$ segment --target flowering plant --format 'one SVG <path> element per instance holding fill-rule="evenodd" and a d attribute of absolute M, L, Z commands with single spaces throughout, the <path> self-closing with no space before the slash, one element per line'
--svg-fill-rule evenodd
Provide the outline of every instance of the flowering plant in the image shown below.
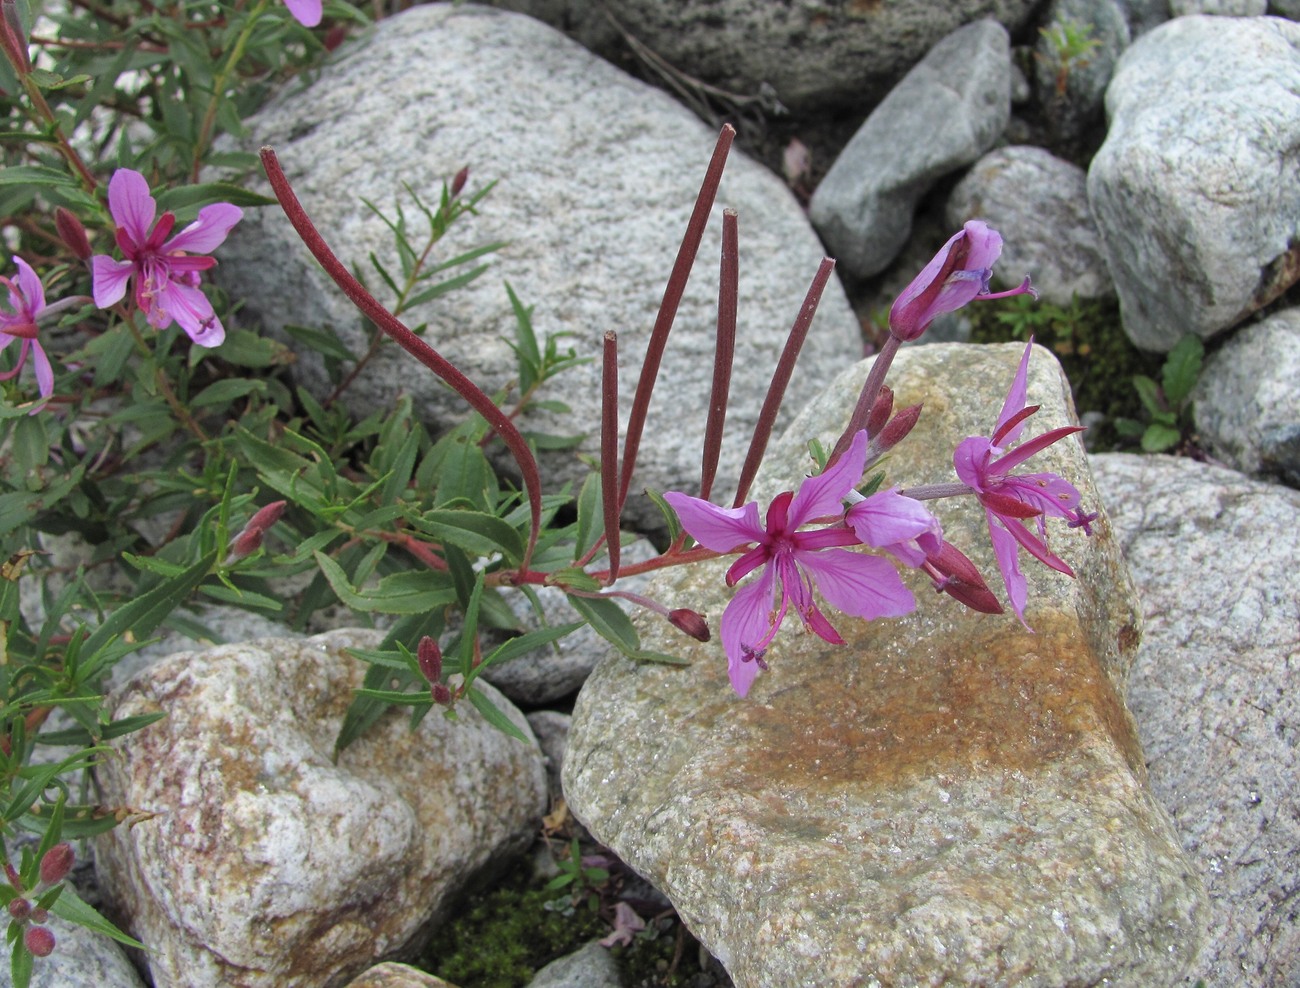
<path fill-rule="evenodd" d="M 1024 364 L 991 435 L 959 446 L 958 484 L 928 488 L 886 486 L 874 470 L 916 423 L 920 407 L 896 409 L 884 378 L 899 344 L 920 337 L 935 318 L 977 299 L 1032 293 L 1027 280 L 1012 292 L 991 293 L 988 280 L 1002 240 L 978 220 L 953 236 L 893 305 L 887 341 L 837 444 L 817 461 L 820 471 L 763 507 L 746 499 L 832 263 L 818 269 L 777 368 L 730 507 L 712 505 L 736 325 L 721 320 L 699 491 L 664 493 L 665 528 L 687 530 L 650 561 L 624 563 L 620 527 L 665 345 L 715 198 L 734 132 L 722 131 L 668 284 L 620 437 L 618 339 L 612 332 L 601 343 L 603 391 L 599 462 L 576 495 L 546 488 L 535 448 L 567 449 L 573 437 L 524 435 L 517 416 L 582 356 L 534 333 L 529 308 L 510 291 L 519 401 L 508 411 L 402 320 L 480 275 L 497 242 L 437 257 L 446 230 L 476 215 L 490 189 L 454 161 L 440 190 L 407 190 L 416 213 L 385 216 L 396 261 L 369 257 L 385 301 L 360 281 L 358 259 L 340 260 L 300 204 L 275 158 L 217 149 L 218 135 L 236 132 L 268 83 L 314 65 L 355 10 L 313 0 L 217 5 L 211 22 L 129 1 L 113 20 L 70 6 L 51 35 L 36 34 L 12 0 L 0 0 L 0 106 L 7 119 L 2 201 L 15 217 L 14 273 L 0 276 L 0 388 L 0 624 L 5 652 L 0 686 L 0 862 L 7 866 L 14 984 L 27 984 L 36 959 L 57 948 L 46 913 L 136 943 L 95 914 L 66 883 L 66 841 L 96 835 L 131 815 L 130 807 L 98 807 L 71 779 L 93 767 L 117 737 L 148 724 L 149 717 L 110 720 L 101 701 L 117 661 L 162 630 L 216 639 L 200 603 L 234 606 L 306 631 L 326 608 L 346 607 L 358 623 L 384 623 L 384 642 L 357 657 L 370 665 L 336 740 L 343 749 L 395 704 L 454 717 L 467 703 L 504 731 L 523 737 L 479 683 L 494 667 L 588 625 L 635 662 L 681 662 L 645 649 L 621 604 L 638 604 L 700 641 L 712 634 L 706 616 L 619 589 L 619 577 L 736 553 L 727 581 L 739 588 L 717 626 L 736 692 L 750 691 L 788 612 L 827 642 L 841 642 L 836 612 L 869 621 L 904 615 L 916 605 L 897 568 L 915 567 L 963 606 L 996 613 L 1002 607 L 971 561 L 947 540 L 925 501 L 958 494 L 978 497 L 986 509 L 1010 603 L 1022 620 L 1026 601 L 1016 547 L 1060 570 L 1043 537 L 1048 513 L 1087 527 L 1073 486 L 1051 475 L 1012 472 L 1032 453 L 1076 430 L 1068 427 L 1011 448 L 1024 421 Z M 357 304 L 371 335 L 358 353 L 327 326 L 249 327 L 209 276 L 246 210 L 279 204 L 330 277 Z M 346 393 L 379 347 L 399 345 L 463 399 L 471 414 L 441 435 L 432 434 L 404 395 L 384 409 L 349 410 Z M 528 628 L 509 611 L 504 594 L 560 588 L 577 620 Z M 736 216 L 723 213 L 722 311 L 736 309 Z M 286 385 L 299 351 L 320 354 L 330 381 L 325 394 Z M 260 165 L 271 181 L 275 200 L 211 175 Z M 485 449 L 497 441 L 514 460 L 517 485 L 498 476 Z M 52 558 L 64 539 L 87 553 L 70 568 Z M 40 764 L 31 758 L 38 744 L 74 752 Z M 39 835 L 35 849 L 18 850 L 21 832 Z M 150 21 L 151 31 L 133 34 L 133 18 Z"/>

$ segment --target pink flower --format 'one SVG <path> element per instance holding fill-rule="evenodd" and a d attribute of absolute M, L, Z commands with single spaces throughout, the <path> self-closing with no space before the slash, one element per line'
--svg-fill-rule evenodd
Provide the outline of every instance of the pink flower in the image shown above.
<path fill-rule="evenodd" d="M 14 369 L 0 374 L 0 380 L 10 380 L 22 370 L 30 352 L 40 395 L 45 400 L 53 393 L 53 371 L 49 360 L 37 339 L 38 321 L 46 306 L 43 284 L 33 269 L 20 257 L 13 258 L 18 270 L 17 284 L 5 277 L 0 277 L 0 281 L 8 291 L 9 312 L 0 311 L 0 351 L 16 339 L 21 341 L 19 354 Z"/>
<path fill-rule="evenodd" d="M 936 255 L 898 297 L 892 306 L 889 315 L 890 333 L 902 341 L 917 339 L 939 315 L 957 310 L 976 298 L 992 299 L 1024 294 L 1037 295 L 1027 276 L 1019 287 L 1005 292 L 991 293 L 989 287 L 993 264 L 1001 252 L 1002 237 L 981 220 L 971 220 L 941 248 Z"/>
<path fill-rule="evenodd" d="M 293 17 L 306 27 L 316 27 L 322 19 L 322 0 L 285 0 L 285 4 Z"/>
<path fill-rule="evenodd" d="M 954 465 L 959 478 L 976 492 L 985 509 L 995 556 L 1013 608 L 1023 625 L 1028 583 L 1018 567 L 1018 547 L 1022 547 L 1038 560 L 1069 576 L 1075 575 L 1070 567 L 1046 547 L 1045 515 L 1067 518 L 1073 525 L 1085 525 L 1093 516 L 1085 516 L 1076 510 L 1081 498 L 1077 489 L 1055 473 L 1010 474 L 1011 470 L 1038 452 L 1067 436 L 1083 431 L 1079 426 L 1060 427 L 1008 450 L 1017 439 L 1025 422 L 1040 406 L 1026 406 L 1027 370 L 1033 343 L 1031 339 L 1024 352 L 1018 370 L 991 437 L 969 437 L 960 443 L 954 452 Z M 1023 523 L 1027 518 L 1036 518 L 1037 536 Z"/>
<path fill-rule="evenodd" d="M 126 260 L 118 261 L 104 254 L 92 257 L 94 304 L 106 309 L 124 298 L 129 278 L 135 278 L 135 302 L 155 329 L 164 329 L 175 320 L 196 344 L 207 347 L 219 346 L 224 339 L 224 329 L 199 285 L 201 272 L 216 265 L 215 259 L 203 255 L 219 246 L 242 216 L 242 209 L 227 203 L 213 204 L 200 209 L 197 220 L 168 240 L 175 223 L 175 215 L 165 211 L 154 226 L 157 206 L 142 175 L 130 169 L 118 169 L 110 181 L 108 191 L 109 209 L 117 226 L 116 239 Z"/>
<path fill-rule="evenodd" d="M 765 526 L 759 523 L 758 505 L 754 501 L 740 508 L 722 508 L 675 491 L 663 495 L 677 512 L 685 529 L 704 547 L 725 554 L 755 542 L 730 568 L 725 579 L 730 587 L 761 566 L 759 578 L 738 591 L 723 612 L 720 631 L 733 687 L 743 698 L 760 670 L 765 668 L 764 655 L 791 604 L 806 627 L 828 642 L 843 645 L 843 640 L 817 606 L 813 596 L 814 587 L 838 610 L 867 619 L 908 614 L 916 603 L 889 561 L 838 547 L 860 544 L 857 535 L 841 521 L 842 501 L 861 478 L 867 451 L 867 433 L 862 429 L 841 458 L 821 475 L 804 480 L 797 494 L 783 492 L 768 507 Z M 799 530 L 809 522 L 834 517 L 835 523 L 807 531 Z M 777 579 L 781 585 L 779 608 L 775 601 Z"/>

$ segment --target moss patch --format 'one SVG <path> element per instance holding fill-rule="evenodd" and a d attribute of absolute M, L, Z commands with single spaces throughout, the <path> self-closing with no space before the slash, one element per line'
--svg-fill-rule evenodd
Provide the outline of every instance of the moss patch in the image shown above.
<path fill-rule="evenodd" d="M 1121 327 L 1118 305 L 1114 300 L 1074 300 L 1069 306 L 1059 306 L 1022 296 L 969 306 L 964 312 L 972 320 L 972 342 L 983 343 L 1025 341 L 1031 336 L 1058 357 L 1071 383 L 1076 407 L 1080 414 L 1092 411 L 1103 413 L 1107 420 L 1089 436 L 1089 447 L 1095 451 L 1108 451 L 1123 445 L 1112 424 L 1116 418 L 1143 418 L 1142 406 L 1132 382 L 1133 375 L 1144 374 L 1158 379 L 1165 356 L 1141 351 L 1128 340 Z"/>

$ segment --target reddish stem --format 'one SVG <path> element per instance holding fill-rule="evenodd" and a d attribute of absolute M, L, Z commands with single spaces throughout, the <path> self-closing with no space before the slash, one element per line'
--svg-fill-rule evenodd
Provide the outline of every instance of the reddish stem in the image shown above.
<path fill-rule="evenodd" d="M 714 373 L 703 446 L 700 499 L 708 501 L 716 476 L 725 422 L 733 364 L 738 304 L 738 216 L 734 209 L 724 209 L 723 216 L 718 315 L 715 349 Z"/>
<path fill-rule="evenodd" d="M 620 505 L 616 487 L 618 480 L 618 386 L 617 333 L 607 330 L 604 334 L 602 373 L 601 458 L 601 473 L 605 536 L 609 561 L 608 582 L 613 583 L 618 577 L 621 544 L 619 527 Z"/>
<path fill-rule="evenodd" d="M 625 440 L 618 501 L 620 508 L 626 501 L 651 397 L 669 333 L 686 286 L 720 182 L 727 154 L 735 136 L 735 129 L 729 123 L 722 128 L 667 284 L 647 349 L 629 417 L 628 431 Z"/>
<path fill-rule="evenodd" d="M 760 412 L 741 473 L 733 506 L 738 507 L 743 504 L 763 457 L 785 393 L 800 351 L 809 330 L 821 297 L 834 269 L 835 261 L 829 258 L 823 258 L 791 330 L 784 349 L 778 361 L 763 405 Z"/>
<path fill-rule="evenodd" d="M 537 463 L 522 434 L 490 398 L 459 370 L 416 335 L 377 301 L 337 258 L 316 229 L 290 186 L 273 149 L 264 146 L 261 151 L 262 163 L 278 200 L 301 239 L 327 273 L 364 315 L 446 383 L 486 420 L 491 428 L 499 435 L 518 463 L 529 498 L 531 524 L 529 540 L 520 569 L 527 570 L 539 535 L 541 520 L 541 483 Z"/>

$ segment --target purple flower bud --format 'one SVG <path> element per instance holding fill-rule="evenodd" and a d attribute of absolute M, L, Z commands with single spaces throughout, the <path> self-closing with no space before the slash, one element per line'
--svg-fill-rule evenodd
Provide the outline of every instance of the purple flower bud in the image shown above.
<path fill-rule="evenodd" d="M 890 310 L 889 323 L 891 335 L 905 342 L 917 339 L 939 315 L 955 311 L 978 297 L 988 299 L 1028 293 L 1037 297 L 1027 277 L 1018 288 L 1006 292 L 990 293 L 989 286 L 993 264 L 1001 252 L 1002 237 L 980 220 L 971 220 L 947 242 L 896 300 Z"/>
<path fill-rule="evenodd" d="M 889 418 L 893 405 L 893 393 L 891 389 L 882 385 L 879 393 L 869 415 L 866 425 L 868 436 L 873 439 L 881 432 Z"/>
<path fill-rule="evenodd" d="M 904 439 L 912 430 L 919 419 L 923 405 L 917 404 L 901 410 L 881 431 L 877 447 L 880 453 L 887 452 Z"/>
<path fill-rule="evenodd" d="M 469 175 L 469 167 L 465 166 L 457 172 L 452 181 L 450 188 L 450 198 L 456 198 L 464 188 L 467 182 Z"/>
<path fill-rule="evenodd" d="M 709 642 L 711 634 L 705 618 L 697 612 L 686 608 L 680 608 L 670 611 L 668 616 L 671 623 L 686 634 L 700 642 Z"/>
<path fill-rule="evenodd" d="M 16 920 L 20 922 L 27 920 L 30 917 L 32 910 L 31 904 L 27 899 L 20 896 L 15 898 L 9 902 L 7 908 L 11 916 Z"/>
<path fill-rule="evenodd" d="M 444 683 L 436 683 L 431 685 L 431 698 L 437 705 L 448 706 L 452 703 L 452 695 L 450 690 Z"/>
<path fill-rule="evenodd" d="M 75 859 L 75 853 L 70 844 L 64 842 L 56 845 L 46 852 L 41 861 L 39 872 L 41 881 L 47 885 L 54 885 L 63 880 L 69 874 Z"/>
<path fill-rule="evenodd" d="M 4 866 L 6 877 L 13 888 L 20 893 L 24 892 L 24 887 L 20 876 L 16 868 L 10 863 L 6 862 Z"/>
<path fill-rule="evenodd" d="M 47 957 L 53 952 L 56 942 L 54 934 L 47 927 L 39 926 L 28 927 L 24 934 L 24 943 L 28 950 L 36 957 Z"/>
<path fill-rule="evenodd" d="M 85 228 L 79 219 L 71 211 L 61 206 L 55 210 L 55 223 L 57 231 L 65 244 L 80 261 L 86 261 L 93 253 Z"/>
<path fill-rule="evenodd" d="M 423 636 L 419 642 L 417 648 L 417 661 L 421 671 L 430 684 L 438 684 L 441 678 L 442 668 L 442 657 L 440 649 L 435 640 L 428 636 Z"/>
<path fill-rule="evenodd" d="M 49 918 L 49 912 L 44 908 L 36 906 L 31 909 L 30 917 L 31 921 L 36 924 L 43 924 L 47 922 Z"/>
<path fill-rule="evenodd" d="M 229 565 L 249 556 L 261 546 L 265 532 L 277 522 L 284 513 L 286 502 L 282 500 L 272 503 L 258 510 L 249 520 L 241 531 L 232 538 L 228 546 L 228 554 L 223 565 Z"/>

